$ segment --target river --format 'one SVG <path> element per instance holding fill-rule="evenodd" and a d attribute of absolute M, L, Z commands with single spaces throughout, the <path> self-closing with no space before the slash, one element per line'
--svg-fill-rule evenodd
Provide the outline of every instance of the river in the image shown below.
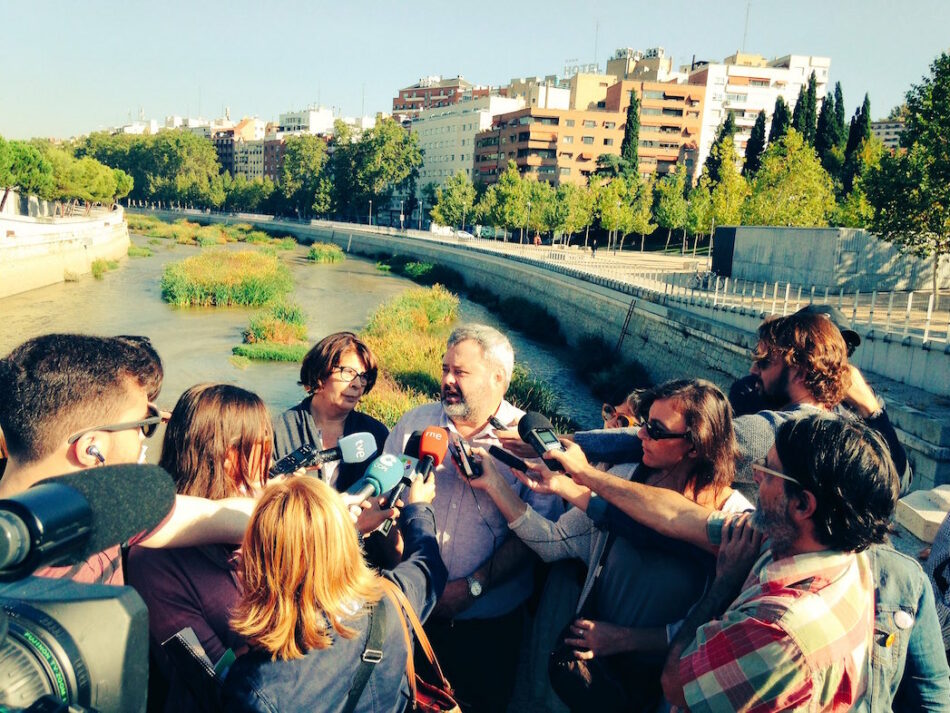
<path fill-rule="evenodd" d="M 98 281 L 87 275 L 75 282 L 67 282 L 0 299 L 0 356 L 27 339 L 48 332 L 78 332 L 109 335 L 147 335 L 163 358 L 166 376 L 159 404 L 169 409 L 185 389 L 196 383 L 213 381 L 233 383 L 258 393 L 274 413 L 296 404 L 304 393 L 298 384 L 299 364 L 252 362 L 242 368 L 231 362 L 231 348 L 242 341 L 242 333 L 255 309 L 241 308 L 174 308 L 161 301 L 160 278 L 164 264 L 195 254 L 202 248 L 178 245 L 169 240 L 150 245 L 144 236 L 133 235 L 133 244 L 151 247 L 152 257 L 130 258 Z M 414 285 L 410 280 L 377 270 L 373 262 L 352 256 L 335 265 L 315 265 L 305 260 L 305 247 L 284 255 L 295 282 L 294 298 L 308 314 L 308 332 L 311 342 L 337 330 L 361 331 L 373 311 L 382 303 Z M 598 426 L 600 405 L 570 367 L 568 352 L 543 346 L 506 327 L 482 306 L 463 299 L 460 306 L 460 321 L 480 321 L 500 328 L 512 340 L 517 360 L 562 395 L 562 413 L 585 425 Z"/>

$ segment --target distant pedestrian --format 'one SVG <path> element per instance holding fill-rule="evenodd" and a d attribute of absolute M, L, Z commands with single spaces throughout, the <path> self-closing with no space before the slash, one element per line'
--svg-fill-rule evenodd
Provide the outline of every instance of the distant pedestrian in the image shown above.
<path fill-rule="evenodd" d="M 591 255 L 593 259 L 596 255 L 597 244 L 595 240 L 594 242 L 591 243 Z"/>

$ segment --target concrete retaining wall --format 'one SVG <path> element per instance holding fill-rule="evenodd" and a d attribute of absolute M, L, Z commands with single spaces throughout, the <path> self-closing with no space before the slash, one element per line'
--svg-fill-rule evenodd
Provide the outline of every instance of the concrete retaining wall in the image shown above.
<path fill-rule="evenodd" d="M 895 245 L 881 240 L 860 229 L 838 228 L 787 228 L 742 226 L 717 229 L 716 240 L 735 232 L 731 277 L 756 282 L 786 282 L 821 289 L 856 291 L 926 290 L 931 288 L 933 261 L 901 254 Z M 950 286 L 950 261 L 944 260 L 938 273 L 938 283 L 944 288 Z"/>
<path fill-rule="evenodd" d="M 0 216 L 0 298 L 70 279 L 90 272 L 92 262 L 97 259 L 115 260 L 126 258 L 130 243 L 128 229 L 122 209 L 104 211 L 89 218 L 32 218 L 20 216 Z"/>

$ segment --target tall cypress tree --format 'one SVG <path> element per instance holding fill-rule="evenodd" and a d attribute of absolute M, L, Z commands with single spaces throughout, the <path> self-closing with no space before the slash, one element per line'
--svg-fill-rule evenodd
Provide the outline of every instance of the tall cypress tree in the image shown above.
<path fill-rule="evenodd" d="M 764 111 L 758 113 L 758 115 L 746 145 L 745 156 L 745 162 L 743 167 L 742 174 L 747 177 L 753 176 L 758 169 L 761 162 L 761 157 L 765 148 L 766 136 L 765 128 L 766 120 Z"/>
<path fill-rule="evenodd" d="M 855 113 L 851 121 L 847 144 L 846 143 L 844 164 L 842 168 L 841 177 L 844 193 L 849 194 L 852 190 L 855 178 L 860 175 L 863 169 L 860 157 L 860 149 L 863 143 L 871 138 L 870 101 L 866 93 L 862 106 Z"/>
<path fill-rule="evenodd" d="M 726 119 L 720 126 L 715 139 L 705 162 L 705 169 L 710 181 L 714 185 L 719 182 L 721 163 L 719 157 L 721 152 L 712 150 L 717 146 L 721 145 L 725 138 L 732 138 L 736 132 L 735 118 L 731 112 L 727 112 Z"/>
<path fill-rule="evenodd" d="M 630 90 L 630 103 L 627 110 L 624 132 L 621 148 L 621 158 L 623 162 L 623 172 L 627 175 L 638 176 L 638 152 L 640 119 L 639 115 L 640 104 L 635 91 Z"/>
<path fill-rule="evenodd" d="M 809 78 L 806 94 L 806 105 L 804 108 L 804 137 L 808 143 L 814 144 L 816 132 L 817 92 L 817 81 L 815 73 L 813 71 Z"/>
<path fill-rule="evenodd" d="M 834 126 L 836 109 L 834 94 L 829 93 L 826 97 L 818 116 L 815 140 L 814 145 L 816 151 L 824 166 L 827 154 L 837 145 L 837 137 Z"/>
<path fill-rule="evenodd" d="M 834 89 L 835 101 L 835 106 L 833 127 L 836 139 L 835 144 L 837 146 L 844 144 L 846 137 L 846 124 L 845 126 L 846 116 L 845 105 L 843 99 L 843 92 L 839 81 L 837 82 Z"/>
<path fill-rule="evenodd" d="M 772 121 L 768 137 L 768 144 L 772 144 L 782 138 L 787 132 L 790 124 L 791 118 L 788 106 L 783 97 L 779 95 L 776 100 L 772 116 Z"/>
<path fill-rule="evenodd" d="M 806 135 L 805 116 L 807 109 L 807 100 L 806 87 L 804 84 L 800 87 L 800 91 L 794 106 L 791 123 L 791 127 L 797 130 L 803 137 Z"/>

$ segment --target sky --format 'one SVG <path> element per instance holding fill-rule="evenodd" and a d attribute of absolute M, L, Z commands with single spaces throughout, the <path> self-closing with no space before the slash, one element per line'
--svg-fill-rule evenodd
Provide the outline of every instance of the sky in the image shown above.
<path fill-rule="evenodd" d="M 663 47 L 678 66 L 696 59 L 718 61 L 740 49 L 772 58 L 792 53 L 831 57 L 831 82 L 841 81 L 849 115 L 869 92 L 873 118 L 883 118 L 913 84 L 921 81 L 934 57 L 950 49 L 950 3 L 946 0 L 737 0 L 578 0 L 453 2 L 449 0 L 350 0 L 273 3 L 243 0 L 113 0 L 0 0 L 0 136 L 66 138 L 120 125 L 143 114 L 162 123 L 167 115 L 219 117 L 227 106 L 233 119 L 254 115 L 275 121 L 280 113 L 322 103 L 346 116 L 390 111 L 396 91 L 428 75 L 459 76 L 479 84 L 502 85 L 514 77 L 560 74 L 567 63 L 599 63 L 602 68 L 615 49 Z"/>

